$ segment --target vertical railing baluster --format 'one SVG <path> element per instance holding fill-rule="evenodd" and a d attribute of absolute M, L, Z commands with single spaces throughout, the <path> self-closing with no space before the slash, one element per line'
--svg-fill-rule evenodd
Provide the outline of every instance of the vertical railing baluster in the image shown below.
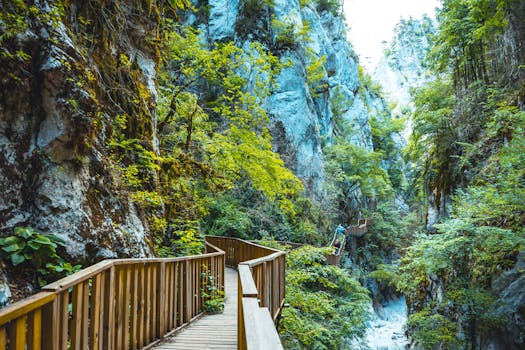
<path fill-rule="evenodd" d="M 131 317 L 130 324 L 130 348 L 133 350 L 137 349 L 138 335 L 137 333 L 138 329 L 138 307 L 139 299 L 138 292 L 139 294 L 138 283 L 138 264 L 134 264 L 130 266 L 131 270 L 130 274 L 131 274 L 130 288 L 131 298 L 131 306 L 130 313 Z"/>
<path fill-rule="evenodd" d="M 81 348 L 82 327 L 83 295 L 84 284 L 80 283 L 73 287 L 72 300 L 72 311 L 71 334 L 71 338 L 70 342 L 71 348 L 77 350 Z"/>
<path fill-rule="evenodd" d="M 138 327 L 137 334 L 138 332 L 138 340 L 137 342 L 138 348 L 142 348 L 144 345 L 144 335 L 145 329 L 144 325 L 145 315 L 145 263 L 138 264 L 138 306 L 137 304 L 138 309 L 138 313 L 137 317 Z"/>
<path fill-rule="evenodd" d="M 122 349 L 129 349 L 130 339 L 129 337 L 130 333 L 129 322 L 130 324 L 130 303 L 131 295 L 130 297 L 131 280 L 131 273 L 129 265 L 123 265 L 123 305 L 122 328 Z"/>
<path fill-rule="evenodd" d="M 114 320 L 115 306 L 115 267 L 111 266 L 109 270 L 105 272 L 104 294 L 105 298 L 104 299 L 104 350 L 110 350 L 114 349 L 114 344 L 115 324 Z"/>
<path fill-rule="evenodd" d="M 158 274 L 157 281 L 158 279 L 157 296 L 158 303 L 157 306 L 157 321 L 159 332 L 158 330 L 157 336 L 159 339 L 163 337 L 166 332 L 165 313 L 166 315 L 166 266 L 165 262 L 160 262 L 158 269 Z"/>
<path fill-rule="evenodd" d="M 92 350 L 97 350 L 101 349 L 100 343 L 101 305 L 102 298 L 101 297 L 102 291 L 102 287 L 103 275 L 99 273 L 92 280 L 92 287 L 91 300 L 90 331 L 90 344 L 89 348 Z"/>

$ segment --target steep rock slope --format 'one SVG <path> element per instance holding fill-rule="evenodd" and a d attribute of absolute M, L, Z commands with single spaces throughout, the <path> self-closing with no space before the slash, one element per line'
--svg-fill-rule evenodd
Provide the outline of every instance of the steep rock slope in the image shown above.
<path fill-rule="evenodd" d="M 145 148 L 155 149 L 154 111 L 156 91 L 155 82 L 155 66 L 158 54 L 152 40 L 159 25 L 159 11 L 163 11 L 161 4 L 152 2 L 150 10 L 133 1 L 123 1 L 119 6 L 104 2 L 93 4 L 80 1 L 63 2 L 59 1 L 12 2 L 2 5 L 2 55 L 0 59 L 0 197 L 0 232 L 11 235 L 15 226 L 30 226 L 44 233 L 54 232 L 67 240 L 67 250 L 70 255 L 84 261 L 125 255 L 144 256 L 149 252 L 145 239 L 147 228 L 145 213 L 133 204 L 121 182 L 121 172 L 111 160 L 109 143 L 117 116 L 126 116 L 127 134 L 141 136 Z"/>
<path fill-rule="evenodd" d="M 161 193 L 162 173 L 161 151 L 157 137 L 157 72 L 161 56 L 164 26 L 177 23 L 177 10 L 171 5 L 184 1 L 115 2 L 49 1 L 17 1 L 1 6 L 2 53 L 0 59 L 0 231 L 2 236 L 11 235 L 15 227 L 30 226 L 42 233 L 54 233 L 67 240 L 67 252 L 70 258 L 86 265 L 106 257 L 147 256 L 152 253 L 153 234 L 170 235 L 163 220 L 170 208 L 155 196 Z M 212 0 L 195 2 L 197 13 L 185 13 L 189 22 L 201 27 L 203 36 L 210 44 L 231 41 L 250 53 L 252 43 L 257 42 L 279 57 L 284 66 L 275 83 L 256 81 L 258 74 L 248 75 L 246 88 L 255 91 L 262 82 L 273 88 L 271 95 L 260 102 L 270 115 L 274 146 L 286 163 L 303 180 L 310 196 L 329 201 L 326 176 L 324 147 L 330 145 L 335 137 L 342 137 L 366 150 L 374 150 L 370 116 L 375 114 L 388 117 L 384 101 L 363 82 L 356 56 L 346 38 L 345 27 L 338 5 L 329 6 L 323 1 L 276 1 L 250 0 L 235 1 Z M 351 133 L 337 129 L 342 122 L 351 126 Z M 359 202 L 360 190 L 356 187 L 352 199 Z"/>
<path fill-rule="evenodd" d="M 426 67 L 425 58 L 429 50 L 431 36 L 435 33 L 435 25 L 432 19 L 425 15 L 420 19 L 409 18 L 408 20 L 402 19 L 395 27 L 392 41 L 389 46 L 385 49 L 383 56 L 372 74 L 372 78 L 376 81 L 380 83 L 385 94 L 385 98 L 390 102 L 395 104 L 394 113 L 400 115 L 404 114 L 412 108 L 411 97 L 410 93 L 411 89 L 419 87 L 431 79 Z M 404 137 L 407 138 L 410 133 L 410 124 L 408 122 Z"/>
<path fill-rule="evenodd" d="M 319 199 L 326 196 L 323 145 L 329 145 L 337 132 L 334 128 L 335 118 L 341 118 L 354 126 L 354 132 L 345 136 L 355 144 L 370 150 L 373 149 L 369 115 L 377 109 L 384 110 L 384 105 L 377 96 L 367 92 L 359 76 L 358 59 L 346 38 L 346 31 L 343 19 L 337 7 L 329 8 L 316 1 L 307 2 L 275 0 L 270 7 L 263 1 L 233 1 L 209 0 L 209 15 L 201 26 L 210 44 L 220 41 L 234 40 L 239 47 L 248 48 L 251 42 L 258 41 L 281 58 L 281 62 L 288 62 L 276 80 L 276 87 L 264 104 L 271 120 L 274 146 L 286 163 L 303 181 L 310 192 Z"/>
<path fill-rule="evenodd" d="M 405 129 L 401 135 L 396 141 L 401 148 L 405 146 L 412 131 L 412 122 L 410 115 L 414 108 L 411 95 L 411 91 L 422 86 L 433 79 L 432 75 L 428 72 L 426 57 L 429 52 L 431 38 L 436 32 L 435 22 L 425 14 L 421 19 L 410 18 L 407 20 L 403 19 L 396 25 L 391 43 L 385 49 L 383 56 L 371 75 L 373 79 L 380 84 L 386 99 L 393 108 L 392 113 L 397 117 L 408 117 L 405 125 Z M 433 193 L 429 193 L 428 198 L 429 204 L 426 215 L 429 227 L 436 223 L 438 218 L 438 211 L 435 204 L 436 200 Z"/>

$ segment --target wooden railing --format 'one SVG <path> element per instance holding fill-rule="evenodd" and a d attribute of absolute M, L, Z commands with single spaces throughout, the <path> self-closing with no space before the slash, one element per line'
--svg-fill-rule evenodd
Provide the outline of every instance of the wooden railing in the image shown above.
<path fill-rule="evenodd" d="M 368 232 L 368 226 L 372 224 L 372 219 L 367 218 L 367 219 L 359 219 L 357 225 L 351 225 L 347 227 L 347 232 L 351 235 L 357 237 L 361 237 Z"/>
<path fill-rule="evenodd" d="M 326 259 L 328 264 L 337 266 L 339 265 L 346 242 L 346 237 L 343 233 L 341 235 L 336 232 L 334 235 L 330 245 L 334 250 L 332 254 L 326 254 Z M 339 241 L 339 246 L 336 246 L 336 241 Z"/>
<path fill-rule="evenodd" d="M 239 308 L 238 317 L 238 342 L 240 350 L 271 349 L 283 349 L 274 324 L 277 320 L 284 304 L 285 290 L 285 274 L 286 256 L 284 252 L 235 238 L 207 236 L 207 241 L 226 252 L 226 265 L 237 268 L 239 277 L 238 304 Z"/>
<path fill-rule="evenodd" d="M 106 260 L 44 287 L 40 293 L 0 310 L 0 350 L 10 349 L 23 350 L 42 349 L 46 350 L 69 349 L 137 349 L 152 345 L 189 323 L 202 313 L 204 299 L 201 291 L 211 280 L 219 290 L 224 288 L 224 261 L 225 253 L 211 244 L 207 244 L 207 254 L 179 258 L 157 259 L 130 259 Z"/>

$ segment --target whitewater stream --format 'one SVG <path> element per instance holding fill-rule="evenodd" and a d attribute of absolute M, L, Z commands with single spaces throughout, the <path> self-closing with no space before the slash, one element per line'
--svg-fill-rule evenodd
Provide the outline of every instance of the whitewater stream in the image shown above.
<path fill-rule="evenodd" d="M 353 343 L 352 349 L 367 350 L 405 350 L 408 346 L 407 338 L 405 337 L 403 327 L 407 320 L 407 311 L 405 298 L 400 298 L 384 305 L 381 309 L 376 311 L 371 319 L 367 323 L 367 332 L 364 341 L 357 346 Z"/>

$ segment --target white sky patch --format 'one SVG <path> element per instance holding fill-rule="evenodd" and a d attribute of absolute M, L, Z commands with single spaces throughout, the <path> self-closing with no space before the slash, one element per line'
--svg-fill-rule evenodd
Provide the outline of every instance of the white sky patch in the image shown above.
<path fill-rule="evenodd" d="M 356 52 L 360 58 L 360 62 L 370 73 L 374 68 L 382 56 L 384 46 L 383 41 L 390 42 L 392 38 L 394 28 L 401 18 L 409 19 L 409 17 L 420 18 L 426 13 L 431 17 L 434 17 L 436 7 L 440 7 L 440 0 L 344 0 L 344 10 L 347 24 L 349 29 L 348 36 Z"/>

